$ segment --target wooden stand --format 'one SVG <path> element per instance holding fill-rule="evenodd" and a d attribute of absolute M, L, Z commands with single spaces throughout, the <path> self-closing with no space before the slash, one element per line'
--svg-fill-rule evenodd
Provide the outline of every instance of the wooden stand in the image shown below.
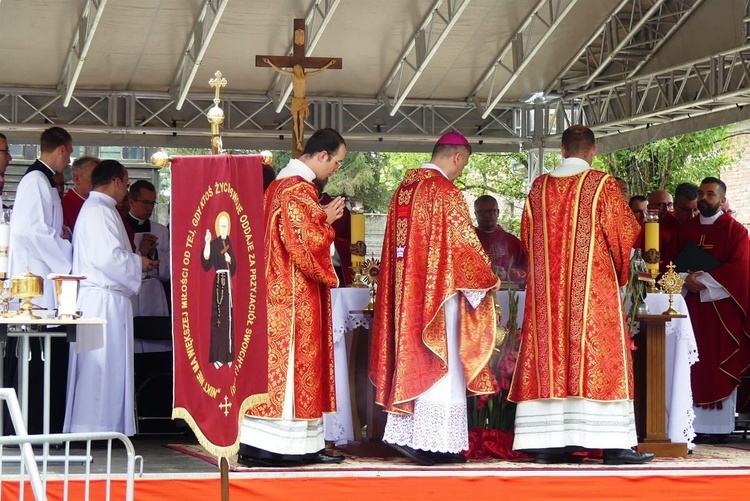
<path fill-rule="evenodd" d="M 363 457 L 386 457 L 399 455 L 389 446 L 382 442 L 386 416 L 381 407 L 375 403 L 375 387 L 370 383 L 368 373 L 371 336 L 371 329 L 359 327 L 354 330 L 350 350 L 349 378 L 353 428 L 356 441 L 347 443 L 346 449 L 350 454 Z M 363 416 L 366 424 L 366 433 L 363 437 L 360 416 Z M 365 315 L 372 315 L 372 312 L 364 312 Z"/>
<path fill-rule="evenodd" d="M 665 374 L 665 362 L 666 358 L 665 341 L 666 335 L 665 324 L 673 318 L 686 318 L 686 315 L 638 315 L 638 319 L 644 328 L 635 338 L 638 349 L 633 353 L 635 385 L 635 403 L 636 425 L 639 435 L 638 452 L 652 452 L 658 457 L 687 457 L 687 443 L 672 443 L 666 436 L 666 426 L 667 422 L 665 404 L 666 395 Z"/>

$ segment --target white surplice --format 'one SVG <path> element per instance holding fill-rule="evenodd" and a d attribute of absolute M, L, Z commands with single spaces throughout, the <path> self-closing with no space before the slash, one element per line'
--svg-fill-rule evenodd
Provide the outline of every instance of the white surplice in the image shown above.
<path fill-rule="evenodd" d="M 79 326 L 77 341 L 71 344 L 64 432 L 92 432 L 107 431 L 120 432 L 130 436 L 135 434 L 133 362 L 133 329 L 131 296 L 137 292 L 141 283 L 142 258 L 131 251 L 129 240 L 114 199 L 103 193 L 92 191 L 84 204 L 76 223 L 74 235 L 73 273 L 87 276 L 81 284 L 78 305 L 84 317 L 106 318 L 106 335 L 103 341 L 88 334 L 83 326 Z"/>
<path fill-rule="evenodd" d="M 150 221 L 150 232 L 135 233 L 134 238 L 135 249 L 138 249 L 145 234 L 149 233 L 154 235 L 157 239 L 156 249 L 158 253 L 159 264 L 157 269 L 142 274 L 142 282 L 139 292 L 131 298 L 134 317 L 141 316 L 158 316 L 163 317 L 170 316 L 169 308 L 164 284 L 170 280 L 170 263 L 171 259 L 170 250 L 169 231 L 167 227 L 154 221 Z M 172 340 L 149 340 L 135 339 L 134 349 L 136 353 L 147 353 L 172 351 Z"/>
<path fill-rule="evenodd" d="M 66 274 L 70 273 L 72 257 L 72 244 L 61 237 L 63 216 L 60 198 L 56 188 L 52 187 L 47 177 L 40 171 L 33 171 L 23 176 L 17 188 L 14 207 L 12 212 L 9 248 L 9 276 L 14 277 L 29 271 L 44 278 L 44 295 L 32 302 L 42 307 L 50 309 L 56 308 L 53 282 L 46 278 L 49 273 Z"/>
<path fill-rule="evenodd" d="M 143 282 L 140 290 L 132 299 L 134 316 L 169 316 L 168 304 L 165 291 L 162 282 L 170 281 L 170 254 L 169 231 L 166 226 L 150 220 L 150 232 L 134 233 L 134 243 L 137 250 L 145 234 L 149 233 L 154 235 L 157 239 L 156 249 L 158 253 L 159 269 L 143 274 Z"/>

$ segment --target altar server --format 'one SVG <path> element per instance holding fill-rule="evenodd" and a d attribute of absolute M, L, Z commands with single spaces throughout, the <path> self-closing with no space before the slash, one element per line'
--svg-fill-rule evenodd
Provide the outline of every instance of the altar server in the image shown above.
<path fill-rule="evenodd" d="M 123 222 L 115 207 L 127 194 L 128 173 L 122 164 L 114 160 L 103 160 L 92 172 L 92 190 L 77 219 L 74 240 L 73 273 L 87 276 L 81 283 L 78 305 L 85 317 L 98 317 L 106 320 L 106 336 L 97 335 L 83 326 L 79 327 L 76 343 L 71 343 L 67 400 L 64 432 L 119 432 L 129 436 L 135 435 L 133 372 L 133 323 L 130 297 L 139 291 L 142 271 L 149 271 L 155 266 L 150 259 L 132 252 Z"/>

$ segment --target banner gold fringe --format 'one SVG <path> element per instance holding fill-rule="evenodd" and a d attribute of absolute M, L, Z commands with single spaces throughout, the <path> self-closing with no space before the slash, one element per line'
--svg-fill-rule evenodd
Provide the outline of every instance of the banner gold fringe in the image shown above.
<path fill-rule="evenodd" d="M 247 410 L 252 407 L 268 401 L 269 397 L 268 393 L 252 395 L 244 400 L 241 405 L 238 417 L 238 430 L 237 437 L 233 445 L 227 446 L 218 446 L 210 442 L 203 433 L 192 416 L 187 409 L 180 407 L 173 408 L 172 419 L 180 418 L 186 421 L 196 436 L 201 446 L 209 453 L 219 458 L 223 457 L 229 458 L 238 453 L 240 441 L 240 432 L 243 418 Z"/>

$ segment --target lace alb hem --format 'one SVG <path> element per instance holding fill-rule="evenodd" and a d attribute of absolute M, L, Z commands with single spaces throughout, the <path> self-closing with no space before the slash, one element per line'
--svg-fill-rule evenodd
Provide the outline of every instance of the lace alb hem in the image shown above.
<path fill-rule="evenodd" d="M 384 435 L 385 442 L 408 446 L 413 448 L 427 451 L 457 453 L 464 450 L 468 450 L 468 427 L 466 407 L 465 403 L 448 405 L 431 402 L 422 402 L 418 399 L 415 403 L 414 416 L 408 416 L 393 414 L 388 414 Z"/>

